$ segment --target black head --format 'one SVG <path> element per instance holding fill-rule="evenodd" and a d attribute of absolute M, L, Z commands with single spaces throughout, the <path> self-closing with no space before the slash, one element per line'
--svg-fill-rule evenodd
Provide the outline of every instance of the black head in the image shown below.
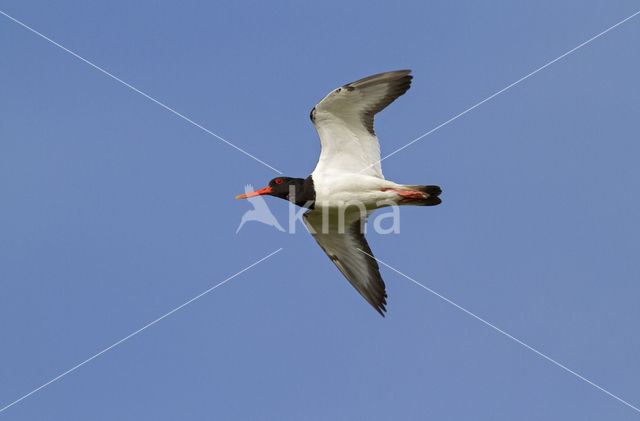
<path fill-rule="evenodd" d="M 281 198 L 292 202 L 299 206 L 313 208 L 313 204 L 315 200 L 315 190 L 313 186 L 313 182 L 310 175 L 307 179 L 286 177 L 278 177 L 271 180 L 266 188 L 237 196 L 236 199 L 247 198 L 263 195 L 269 195 Z"/>
<path fill-rule="evenodd" d="M 297 182 L 303 179 L 298 178 L 282 177 L 278 177 L 273 179 L 269 182 L 268 187 L 270 190 L 269 195 L 281 198 L 287 200 L 289 199 L 289 195 L 296 190 Z"/>

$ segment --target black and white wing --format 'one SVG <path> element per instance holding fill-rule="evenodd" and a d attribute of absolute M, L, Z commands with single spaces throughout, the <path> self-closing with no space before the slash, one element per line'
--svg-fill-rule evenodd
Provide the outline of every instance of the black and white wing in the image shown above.
<path fill-rule="evenodd" d="M 314 173 L 331 172 L 358 173 L 384 178 L 381 172 L 379 143 L 374 131 L 374 115 L 390 104 L 409 89 L 412 77 L 409 69 L 378 74 L 345 85 L 331 92 L 314 107 L 310 115 L 320 138 L 322 148 L 319 160 Z"/>
<path fill-rule="evenodd" d="M 359 211 L 348 213 L 344 219 L 344 228 L 340 230 L 335 218 L 323 227 L 323 221 L 322 212 L 318 210 L 312 210 L 304 213 L 304 222 L 316 241 L 346 278 L 367 301 L 384 317 L 386 302 L 385 284 L 380 275 L 379 267 L 365 238 L 363 233 L 364 223 L 366 223 L 366 215 L 362 219 Z"/>

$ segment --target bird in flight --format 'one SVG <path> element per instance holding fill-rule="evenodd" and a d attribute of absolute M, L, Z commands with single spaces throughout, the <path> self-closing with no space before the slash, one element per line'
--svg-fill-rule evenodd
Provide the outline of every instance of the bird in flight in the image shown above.
<path fill-rule="evenodd" d="M 236 196 L 238 199 L 266 195 L 282 198 L 302 207 L 309 209 L 303 216 L 304 223 L 319 245 L 358 292 L 383 316 L 386 311 L 386 296 L 385 285 L 380 274 L 378 265 L 364 236 L 364 225 L 368 216 L 376 209 L 386 206 L 406 205 L 433 206 L 442 202 L 438 197 L 442 190 L 435 185 L 405 185 L 386 180 L 382 174 L 379 142 L 374 131 L 374 116 L 409 89 L 412 77 L 409 70 L 400 70 L 370 76 L 337 88 L 324 97 L 311 111 L 310 117 L 318 133 L 321 144 L 321 153 L 315 169 L 307 178 L 278 177 L 271 180 L 266 188 Z"/>

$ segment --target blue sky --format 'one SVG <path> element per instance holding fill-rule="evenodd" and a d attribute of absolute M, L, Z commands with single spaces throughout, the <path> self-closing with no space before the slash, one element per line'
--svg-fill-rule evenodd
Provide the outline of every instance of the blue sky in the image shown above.
<path fill-rule="evenodd" d="M 389 315 L 383 320 L 346 281 L 300 225 L 295 236 L 253 222 L 234 235 L 248 202 L 234 200 L 248 182 L 261 188 L 275 173 L 0 15 L 1 75 L 0 126 L 0 321 L 0 407 L 11 402 L 280 247 L 281 252 L 0 414 L 10 420 L 343 419 L 632 420 L 640 414 L 384 267 Z M 639 277 L 640 148 L 637 121 L 640 114 L 640 17 L 635 18 L 382 163 L 386 176 L 398 182 L 443 186 L 443 205 L 431 208 L 402 208 L 401 234 L 367 236 L 376 256 L 636 406 L 640 405 Z M 237 2 L 26 2 L 6 0 L 1 9 L 289 175 L 306 177 L 315 166 L 320 144 L 307 114 L 317 101 L 336 86 L 379 72 L 410 67 L 415 77 L 410 91 L 377 117 L 376 129 L 385 155 L 640 9 L 636 1 L 449 2 Z M 287 203 L 268 197 L 267 202 L 282 224 L 287 219 Z"/>

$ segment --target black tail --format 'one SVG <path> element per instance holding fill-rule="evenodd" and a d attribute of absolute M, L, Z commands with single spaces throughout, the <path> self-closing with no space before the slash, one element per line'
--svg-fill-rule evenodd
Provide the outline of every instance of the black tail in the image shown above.
<path fill-rule="evenodd" d="M 412 186 L 406 186 L 412 189 L 426 194 L 428 198 L 417 200 L 416 202 L 412 202 L 409 204 L 420 206 L 434 206 L 439 204 L 443 201 L 438 197 L 442 192 L 442 189 L 438 186 L 432 185 L 416 185 Z"/>

